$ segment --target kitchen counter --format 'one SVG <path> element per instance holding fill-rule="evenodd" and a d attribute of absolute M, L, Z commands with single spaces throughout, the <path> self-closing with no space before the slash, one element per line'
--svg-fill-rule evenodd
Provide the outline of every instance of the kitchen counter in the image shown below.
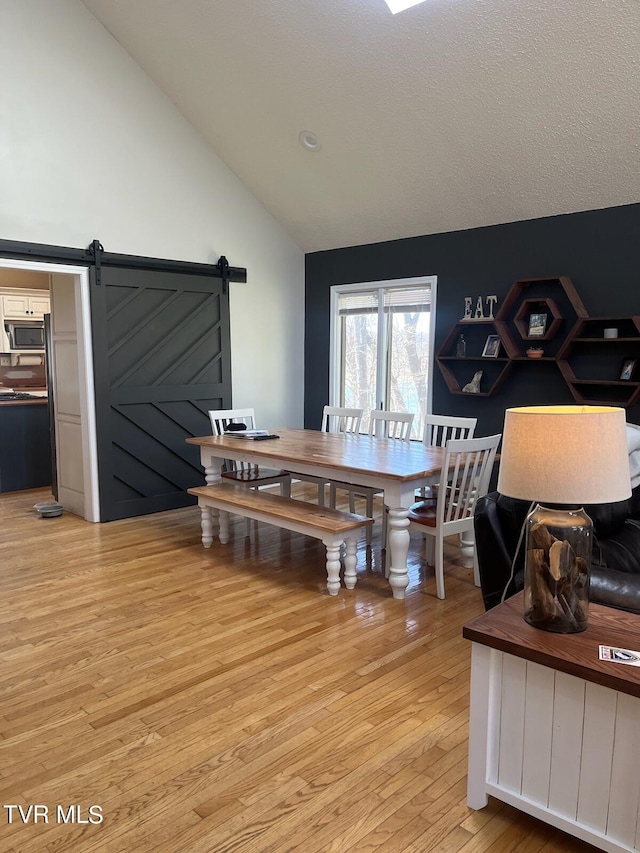
<path fill-rule="evenodd" d="M 19 406 L 34 406 L 47 405 L 48 401 L 46 397 L 41 398 L 21 399 L 16 400 L 12 399 L 3 399 L 0 394 L 0 407 Z"/>
<path fill-rule="evenodd" d="M 50 486 L 52 482 L 51 447 L 48 402 L 47 397 L 35 398 L 20 400 L 6 400 L 0 403 L 0 492 L 15 491 Z"/>
<path fill-rule="evenodd" d="M 47 393 L 46 388 L 37 387 L 15 388 L 8 388 L 0 385 L 0 406 L 21 405 L 40 405 L 47 402 Z M 14 393 L 17 396 L 13 397 Z"/>

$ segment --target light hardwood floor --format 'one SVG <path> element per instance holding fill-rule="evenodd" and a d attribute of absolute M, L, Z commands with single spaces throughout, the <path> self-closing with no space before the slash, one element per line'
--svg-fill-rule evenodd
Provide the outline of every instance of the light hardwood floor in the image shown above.
<path fill-rule="evenodd" d="M 594 850 L 492 799 L 486 809 L 475 813 L 465 806 L 470 647 L 461 637 L 461 625 L 482 610 L 480 594 L 452 542 L 448 547 L 447 600 L 437 600 L 433 575 L 424 571 L 419 538 L 412 542 L 407 599 L 395 601 L 381 573 L 375 535 L 372 564 L 359 550 L 358 585 L 334 598 L 327 595 L 324 548 L 318 541 L 261 526 L 246 540 L 244 520 L 234 523 L 231 543 L 202 550 L 197 507 L 95 526 L 68 514 L 56 519 L 39 519 L 31 508 L 48 493 L 36 491 L 1 495 L 0 572 L 0 786 L 4 813 L 0 817 L 1 853 L 262 853 L 357 851 L 363 853 L 510 851 L 525 853 Z M 96 820 L 100 805 L 103 823 L 58 823 L 57 806 L 79 805 L 81 821 Z M 6 805 L 39 805 L 37 824 Z"/>

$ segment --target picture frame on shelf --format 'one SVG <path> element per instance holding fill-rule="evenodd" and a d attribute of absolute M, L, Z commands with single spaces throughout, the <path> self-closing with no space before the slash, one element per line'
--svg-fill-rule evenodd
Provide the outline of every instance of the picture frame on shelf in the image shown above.
<path fill-rule="evenodd" d="M 635 372 L 636 366 L 636 359 L 628 358 L 624 359 L 621 366 L 619 379 L 625 381 L 630 381 L 633 377 Z"/>
<path fill-rule="evenodd" d="M 529 315 L 528 337 L 544 337 L 546 332 L 547 318 L 547 313 L 533 313 Z"/>
<path fill-rule="evenodd" d="M 486 340 L 482 353 L 482 357 L 495 358 L 497 357 L 500 349 L 501 341 L 499 335 L 489 335 Z"/>

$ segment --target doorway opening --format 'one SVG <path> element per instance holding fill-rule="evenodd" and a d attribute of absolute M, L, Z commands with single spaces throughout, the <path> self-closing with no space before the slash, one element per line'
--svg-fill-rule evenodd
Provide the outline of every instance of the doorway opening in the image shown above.
<path fill-rule="evenodd" d="M 68 510 L 90 522 L 100 522 L 97 456 L 94 380 L 89 293 L 89 276 L 87 267 L 18 259 L 0 258 L 0 270 L 11 277 L 11 288 L 27 289 L 32 286 L 33 274 L 39 273 L 48 275 L 51 307 L 51 364 L 48 371 L 51 383 L 49 398 L 54 412 L 55 466 L 59 502 Z"/>

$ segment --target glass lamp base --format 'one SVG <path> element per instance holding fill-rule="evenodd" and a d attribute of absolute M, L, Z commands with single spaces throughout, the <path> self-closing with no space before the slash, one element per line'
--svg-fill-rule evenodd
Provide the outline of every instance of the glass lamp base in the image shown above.
<path fill-rule="evenodd" d="M 582 509 L 553 509 L 538 505 L 526 518 L 526 557 L 524 603 L 524 619 L 532 626 L 555 633 L 576 633 L 586 629 L 588 622 L 588 601 L 592 535 L 592 522 Z"/>

